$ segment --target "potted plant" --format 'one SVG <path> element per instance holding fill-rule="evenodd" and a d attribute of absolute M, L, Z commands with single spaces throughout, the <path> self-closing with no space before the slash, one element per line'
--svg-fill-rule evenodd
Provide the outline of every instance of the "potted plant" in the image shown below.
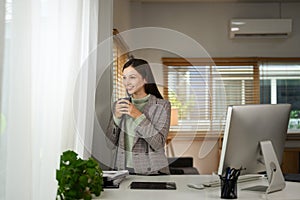
<path fill-rule="evenodd" d="M 78 158 L 78 154 L 73 151 L 70 150 L 63 152 L 60 158 L 60 169 L 56 170 L 56 179 L 58 182 L 57 199 L 64 200 L 68 200 L 81 199 L 88 200 L 92 199 L 93 195 L 99 196 L 103 190 L 103 173 L 96 160 L 92 158 L 85 160 Z"/>

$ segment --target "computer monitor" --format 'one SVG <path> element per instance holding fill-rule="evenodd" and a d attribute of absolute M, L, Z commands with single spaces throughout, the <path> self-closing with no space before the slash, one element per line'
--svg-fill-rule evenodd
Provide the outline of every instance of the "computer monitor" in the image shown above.
<path fill-rule="evenodd" d="M 291 108 L 291 104 L 257 104 L 253 105 L 246 105 L 230 106 L 228 107 L 225 127 L 221 154 L 218 172 L 219 175 L 223 174 L 227 167 L 234 168 L 245 168 L 241 172 L 241 174 L 253 174 L 266 171 L 268 176 L 269 186 L 262 189 L 268 193 L 281 190 L 285 187 L 285 183 L 279 163 L 281 163 L 283 154 Z M 257 187 L 259 191 L 263 188 Z"/>

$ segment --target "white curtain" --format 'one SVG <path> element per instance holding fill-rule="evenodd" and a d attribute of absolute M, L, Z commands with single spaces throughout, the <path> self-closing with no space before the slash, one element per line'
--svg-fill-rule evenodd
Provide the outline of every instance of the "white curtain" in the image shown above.
<path fill-rule="evenodd" d="M 78 152 L 80 156 L 88 156 L 93 132 L 94 110 L 94 96 L 96 77 L 96 58 L 87 59 L 90 52 L 97 46 L 99 0 L 7 0 L 1 2 L 0 7 L 1 15 L 5 5 L 5 17 L 0 18 L 0 33 L 1 38 L 0 47 L 0 58 L 2 69 L 1 109 L 0 150 L 0 198 L 9 200 L 18 199 L 26 200 L 55 199 L 57 186 L 55 174 L 59 166 L 59 159 L 62 152 L 67 149 L 73 149 Z"/>

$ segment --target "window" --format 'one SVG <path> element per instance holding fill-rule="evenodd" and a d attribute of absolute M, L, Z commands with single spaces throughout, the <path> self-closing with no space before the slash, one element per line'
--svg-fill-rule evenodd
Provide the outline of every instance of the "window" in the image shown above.
<path fill-rule="evenodd" d="M 167 81 L 167 87 L 164 88 L 164 96 L 168 98 L 172 104 L 172 108 L 179 108 L 178 124 L 175 128 L 186 131 L 197 130 L 197 132 L 206 132 L 217 133 L 223 129 L 224 122 L 228 105 L 239 104 L 250 104 L 259 102 L 258 94 L 254 92 L 258 90 L 259 80 L 257 75 L 258 71 L 256 63 L 246 62 L 243 63 L 236 60 L 230 63 L 220 60 L 208 61 L 204 59 L 193 59 L 192 63 L 182 59 L 177 59 L 173 61 L 165 58 L 163 61 L 165 66 L 164 71 L 164 77 Z"/>
<path fill-rule="evenodd" d="M 300 86 L 299 88 L 300 82 L 300 62 L 262 62 L 260 70 L 260 98 L 262 103 L 292 103 L 292 108 L 289 125 L 289 131 L 291 132 L 300 130 Z"/>
<path fill-rule="evenodd" d="M 227 107 L 229 105 L 267 103 L 291 103 L 292 107 L 291 118 L 289 126 L 289 131 L 294 130 L 300 130 L 300 65 L 296 63 L 290 63 L 288 59 L 270 59 L 272 62 L 266 61 L 266 58 L 231 58 L 195 59 L 163 58 L 164 70 L 164 77 L 167 87 L 164 88 L 164 96 L 170 100 L 173 108 L 179 108 L 178 126 L 172 126 L 171 129 L 184 131 L 197 130 L 197 133 L 206 132 L 215 132 L 223 130 Z M 281 62 L 276 64 L 276 60 Z"/>
<path fill-rule="evenodd" d="M 128 58 L 128 48 L 125 43 L 122 39 L 118 34 L 118 32 L 115 28 L 113 31 L 114 38 L 113 39 L 113 56 L 114 60 L 113 67 L 113 102 L 122 97 L 126 97 L 126 92 L 122 82 L 122 70 L 123 66 L 127 60 Z"/>

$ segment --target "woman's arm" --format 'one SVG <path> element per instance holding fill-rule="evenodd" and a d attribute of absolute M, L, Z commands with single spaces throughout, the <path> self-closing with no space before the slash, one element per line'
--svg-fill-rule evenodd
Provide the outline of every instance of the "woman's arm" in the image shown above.
<path fill-rule="evenodd" d="M 109 145 L 107 145 L 111 148 L 117 147 L 120 133 L 120 126 L 122 119 L 123 118 L 119 118 L 115 117 L 116 103 L 114 103 L 113 108 L 113 114 L 111 115 L 109 123 L 107 129 L 105 133 L 107 139 L 109 139 L 108 143 L 109 142 L 113 144 L 113 146 Z"/>
<path fill-rule="evenodd" d="M 139 123 L 135 129 L 136 132 L 139 137 L 144 138 L 146 142 L 150 145 L 153 150 L 158 150 L 164 148 L 167 137 L 169 130 L 170 124 L 171 106 L 169 101 L 165 100 L 159 100 L 159 102 L 155 104 L 150 105 L 150 106 L 145 108 L 144 113 L 145 116 L 143 120 Z"/>

